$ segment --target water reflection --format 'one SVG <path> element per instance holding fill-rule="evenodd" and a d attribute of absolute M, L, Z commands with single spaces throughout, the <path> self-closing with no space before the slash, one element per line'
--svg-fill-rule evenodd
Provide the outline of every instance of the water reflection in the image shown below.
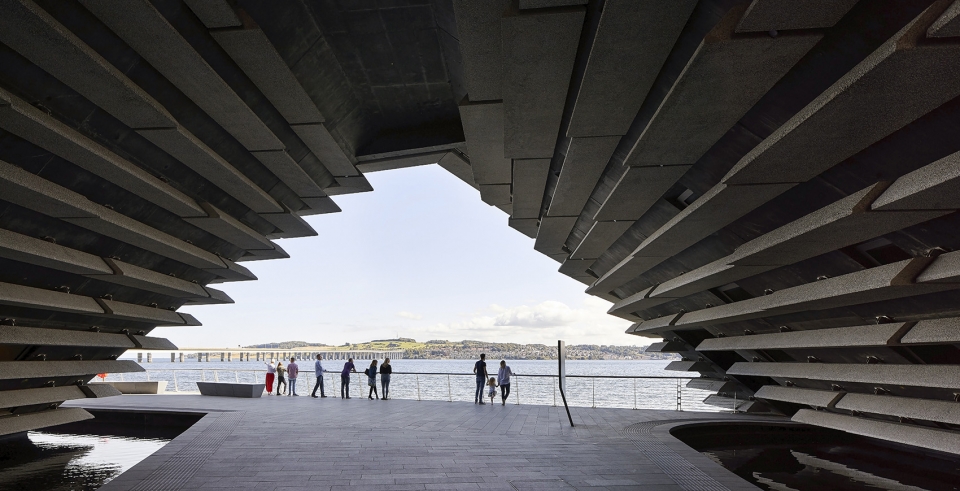
<path fill-rule="evenodd" d="M 169 439 L 73 434 L 57 434 L 38 431 L 32 431 L 21 437 L 5 440 L 0 445 L 0 490 L 92 490 L 96 489 L 144 459 L 166 444 Z"/>
<path fill-rule="evenodd" d="M 864 490 L 929 491 L 960 491 L 960 460 L 947 454 L 921 451 L 910 447 L 893 445 L 867 438 L 826 430 L 809 428 L 741 425 L 729 425 L 721 428 L 701 426 L 674 432 L 674 435 L 731 471 L 762 489 L 776 491 L 811 491 L 815 490 L 856 491 Z"/>

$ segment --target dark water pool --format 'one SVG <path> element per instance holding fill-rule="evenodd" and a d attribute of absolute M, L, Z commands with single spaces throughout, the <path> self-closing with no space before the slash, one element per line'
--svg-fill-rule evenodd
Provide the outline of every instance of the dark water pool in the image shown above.
<path fill-rule="evenodd" d="M 95 490 L 152 454 L 197 421 L 203 415 L 90 410 L 97 419 L 34 431 L 0 440 L 0 490 L 33 490 L 40 491 Z"/>
<path fill-rule="evenodd" d="M 960 459 L 948 454 L 928 452 L 835 431 L 804 426 L 735 424 L 686 427 L 674 429 L 673 435 L 747 481 L 763 489 L 775 491 L 919 490 L 948 491 L 960 490 Z"/>

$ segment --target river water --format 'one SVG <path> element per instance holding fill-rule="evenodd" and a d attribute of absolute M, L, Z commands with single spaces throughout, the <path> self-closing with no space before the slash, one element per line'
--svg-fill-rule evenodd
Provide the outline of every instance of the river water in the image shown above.
<path fill-rule="evenodd" d="M 712 392 L 686 388 L 686 380 L 667 379 L 605 378 L 578 378 L 573 375 L 596 377 L 616 376 L 621 377 L 671 377 L 696 375 L 663 370 L 669 360 L 575 360 L 567 362 L 567 383 L 564 391 L 569 405 L 583 407 L 656 409 L 678 409 L 678 394 L 682 410 L 717 411 L 716 407 L 701 403 Z M 472 402 L 476 385 L 472 371 L 475 360 L 424 360 L 401 359 L 392 361 L 394 374 L 391 381 L 390 394 L 391 398 Z M 105 381 L 168 381 L 167 392 L 197 392 L 196 381 L 260 383 L 264 380 L 265 365 L 261 362 L 204 362 L 190 361 L 172 363 L 168 360 L 156 359 L 151 363 L 141 363 L 148 373 L 109 375 Z M 517 376 L 513 379 L 508 404 L 563 405 L 556 378 L 558 370 L 556 360 L 513 360 L 508 363 Z M 340 373 L 343 367 L 343 361 L 326 361 L 323 368 L 329 372 L 324 376 L 324 387 L 328 396 L 340 396 Z M 351 397 L 366 397 L 368 393 L 367 379 L 362 373 L 369 364 L 369 360 L 356 360 L 357 373 L 351 376 Z M 315 379 L 312 361 L 302 361 L 297 393 L 307 397 L 314 386 Z M 494 373 L 500 360 L 489 360 L 487 372 Z M 529 375 L 548 375 L 553 377 L 529 377 Z"/>

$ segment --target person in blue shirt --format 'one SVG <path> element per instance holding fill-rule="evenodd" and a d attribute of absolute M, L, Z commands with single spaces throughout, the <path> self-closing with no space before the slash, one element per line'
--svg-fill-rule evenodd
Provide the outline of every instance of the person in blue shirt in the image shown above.
<path fill-rule="evenodd" d="M 315 369 L 316 382 L 312 392 L 312 397 L 317 398 L 317 390 L 319 387 L 321 395 L 318 397 L 326 398 L 324 391 L 324 385 L 323 374 L 324 370 L 322 366 L 322 354 L 316 354 Z"/>

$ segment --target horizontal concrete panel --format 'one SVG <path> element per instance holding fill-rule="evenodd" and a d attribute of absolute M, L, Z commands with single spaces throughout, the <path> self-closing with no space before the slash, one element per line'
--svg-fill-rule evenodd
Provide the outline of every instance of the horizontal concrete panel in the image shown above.
<path fill-rule="evenodd" d="M 586 271 L 593 264 L 594 260 L 592 259 L 573 259 L 568 257 L 563 262 L 558 270 L 561 274 L 569 276 L 591 276 Z"/>
<path fill-rule="evenodd" d="M 503 67 L 504 156 L 508 158 L 549 158 L 553 155 L 578 46 L 585 13 L 583 8 L 559 10 L 522 12 L 512 12 L 503 18 L 501 24 Z"/>
<path fill-rule="evenodd" d="M 905 210 L 953 210 L 960 209 L 960 152 L 950 155 L 902 176 L 892 183 L 886 191 L 876 199 L 871 209 L 884 211 Z"/>
<path fill-rule="evenodd" d="M 868 437 L 960 455 L 960 440 L 957 436 L 956 432 L 862 418 L 806 409 L 802 409 L 793 416 L 792 420 L 798 422 L 847 432 Z"/>
<path fill-rule="evenodd" d="M 960 253 L 956 252 L 939 255 L 915 280 L 917 284 L 955 284 L 960 283 Z"/>
<path fill-rule="evenodd" d="M 672 371 L 695 372 L 713 372 L 713 365 L 707 362 L 697 361 L 673 361 L 666 366 L 663 370 Z"/>
<path fill-rule="evenodd" d="M 927 36 L 936 38 L 951 37 L 955 37 L 960 36 L 960 4 L 954 2 L 930 27 L 927 32 Z"/>
<path fill-rule="evenodd" d="M 79 274 L 105 275 L 113 274 L 112 270 L 100 257 L 40 239 L 12 232 L 4 229 L 0 229 L 0 257 L 16 261 L 70 273 Z"/>
<path fill-rule="evenodd" d="M 324 118 L 316 106 L 262 30 L 255 27 L 246 26 L 240 29 L 213 30 L 210 34 L 288 122 L 292 124 L 315 123 L 323 122 Z"/>
<path fill-rule="evenodd" d="M 138 335 L 131 335 L 130 337 L 136 345 L 136 349 L 155 350 L 174 350 L 178 349 L 176 345 L 164 338 L 151 337 Z"/>
<path fill-rule="evenodd" d="M 731 186 L 719 183 L 646 239 L 634 252 L 633 256 L 669 257 L 683 250 L 724 227 L 756 208 L 793 187 L 792 183 L 749 186 Z"/>
<path fill-rule="evenodd" d="M 942 319 L 923 320 L 918 322 L 904 335 L 900 341 L 901 344 L 941 344 L 960 343 L 960 318 L 946 318 Z"/>
<path fill-rule="evenodd" d="M 304 124 L 290 125 L 293 130 L 330 173 L 337 177 L 358 176 L 359 172 L 354 166 L 351 160 L 334 138 L 324 124 L 318 123 L 314 124 Z"/>
<path fill-rule="evenodd" d="M 92 231 L 141 248 L 159 255 L 199 268 L 220 268 L 223 264 L 215 255 L 186 242 L 108 209 L 104 208 L 96 210 L 99 216 L 93 218 L 67 218 L 63 220 Z"/>
<path fill-rule="evenodd" d="M 3 398 L 0 398 L 0 409 L 4 409 L 35 405 L 57 403 L 69 400 L 84 399 L 88 397 L 79 386 L 63 386 L 61 387 L 52 387 L 12 390 L 3 391 Z"/>
<path fill-rule="evenodd" d="M 630 166 L 693 165 L 755 105 L 823 36 L 818 32 L 795 32 L 774 37 L 766 36 L 738 36 L 733 33 L 743 11 L 743 5 L 732 9 L 703 40 L 625 160 L 625 164 Z"/>
<path fill-rule="evenodd" d="M 159 103 L 65 27 L 32 1 L 4 1 L 4 14 L 0 20 L 0 42 L 10 47 L 53 76 L 131 128 L 152 127 L 176 127 L 176 121 Z"/>
<path fill-rule="evenodd" d="M 307 216 L 319 214 L 336 213 L 342 211 L 338 205 L 329 197 L 319 197 L 313 198 L 305 197 L 301 197 L 301 199 L 308 208 L 305 208 L 297 211 L 298 214 L 302 216 Z"/>
<path fill-rule="evenodd" d="M 519 9 L 527 9 L 550 8 L 583 5 L 587 4 L 589 0 L 519 0 Z"/>
<path fill-rule="evenodd" d="M 693 389 L 713 391 L 714 392 L 728 392 L 735 391 L 737 387 L 736 383 L 731 381 L 719 380 L 707 378 L 695 378 L 688 381 L 685 387 Z"/>
<path fill-rule="evenodd" d="M 596 259 L 618 240 L 634 223 L 630 221 L 606 221 L 594 223 L 581 242 L 571 255 L 572 259 Z"/>
<path fill-rule="evenodd" d="M 243 281 L 256 280 L 257 278 L 250 270 L 234 262 L 224 258 L 220 258 L 221 262 L 221 267 L 217 268 L 208 268 L 204 270 L 220 277 L 210 282 L 212 283 L 219 283 L 231 281 Z"/>
<path fill-rule="evenodd" d="M 145 371 L 140 365 L 131 360 L 86 360 L 84 361 L 8 361 L 0 362 L 0 380 L 10 380 L 75 376 L 79 377 L 90 376 L 100 373 L 133 373 Z"/>
<path fill-rule="evenodd" d="M 511 188 L 510 184 L 480 184 L 479 188 L 481 200 L 486 203 L 493 206 L 503 205 L 507 205 L 511 203 Z"/>
<path fill-rule="evenodd" d="M 278 233 L 269 234 L 267 238 L 292 238 L 317 236 L 318 234 L 305 220 L 288 209 L 286 213 L 277 213 L 261 214 L 260 216 L 268 221 L 281 231 Z"/>
<path fill-rule="evenodd" d="M 477 184 L 502 184 L 511 182 L 511 160 L 504 157 L 504 136 L 503 103 L 499 101 L 494 102 L 474 103 L 465 100 L 459 104 L 459 110 L 462 122 L 473 175 L 473 181 Z"/>
<path fill-rule="evenodd" d="M 0 436 L 19 433 L 42 428 L 91 419 L 95 417 L 82 408 L 58 408 L 49 410 L 19 415 L 19 417 L 9 417 L 0 419 Z"/>
<path fill-rule="evenodd" d="M 822 408 L 832 408 L 835 403 L 846 394 L 842 392 L 827 391 L 778 386 L 772 385 L 765 385 L 756 392 L 755 397 L 761 399 L 800 404 Z"/>
<path fill-rule="evenodd" d="M 587 202 L 609 161 L 620 139 L 617 135 L 612 137 L 570 138 L 561 167 L 559 178 L 556 184 L 547 213 L 551 216 L 568 216 L 579 215 Z"/>
<path fill-rule="evenodd" d="M 346 176 L 334 178 L 339 186 L 330 187 L 323 189 L 325 193 L 331 196 L 338 195 L 373 191 L 372 185 L 367 181 L 365 177 L 361 175 L 354 176 Z"/>
<path fill-rule="evenodd" d="M 513 161 L 512 171 L 513 175 L 512 185 L 513 203 L 513 209 L 512 218 L 539 218 L 546 186 L 550 165 L 550 159 L 518 159 Z"/>
<path fill-rule="evenodd" d="M 652 167 L 628 167 L 593 218 L 598 221 L 619 220 L 636 220 L 643 216 L 687 171 L 692 166 L 656 166 Z"/>
<path fill-rule="evenodd" d="M 686 343 L 678 341 L 663 341 L 661 342 L 652 344 L 643 352 L 658 353 L 678 353 L 692 350 Z"/>
<path fill-rule="evenodd" d="M 624 135 L 628 130 L 696 4 L 696 0 L 679 0 L 666 3 L 659 0 L 607 0 L 604 4 L 583 77 L 575 100 L 567 133 L 570 137 Z"/>
<path fill-rule="evenodd" d="M 254 211 L 260 213 L 274 212 L 280 210 L 279 204 L 265 191 L 193 135 L 181 127 L 176 128 L 152 129 L 140 129 L 136 132 L 152 143 Z"/>
<path fill-rule="evenodd" d="M 209 287 L 202 287 L 207 295 L 204 297 L 192 297 L 186 300 L 185 305 L 214 305 L 229 304 L 236 303 L 225 292 Z"/>
<path fill-rule="evenodd" d="M 264 249 L 272 250 L 275 245 L 259 233 L 208 203 L 200 203 L 206 213 L 207 217 L 187 218 L 185 221 L 213 235 L 222 239 L 239 248 L 247 250 Z"/>
<path fill-rule="evenodd" d="M 535 239 L 537 236 L 539 228 L 539 220 L 535 218 L 525 219 L 510 218 L 508 221 L 508 225 L 518 231 L 530 238 Z"/>
<path fill-rule="evenodd" d="M 710 395 L 702 401 L 705 404 L 721 408 L 732 411 L 747 412 L 756 412 L 751 410 L 752 407 L 758 403 L 744 398 L 728 397 L 717 395 Z"/>
<path fill-rule="evenodd" d="M 171 212 L 180 216 L 196 216 L 203 213 L 195 201 L 149 173 L 115 154 L 49 115 L 18 98 L 0 89 L 0 101 L 5 100 L 11 104 L 5 106 L 0 103 L 0 127 L 50 152 Z"/>
<path fill-rule="evenodd" d="M 437 152 L 428 152 L 396 156 L 374 159 L 361 159 L 356 166 L 361 172 L 366 173 L 405 168 L 439 163 L 442 159 L 450 153 L 449 151 L 439 151 Z"/>
<path fill-rule="evenodd" d="M 930 262 L 928 258 L 916 258 L 822 280 L 778 291 L 771 294 L 716 307 L 704 309 L 688 313 L 678 322 L 678 326 L 692 327 L 732 322 L 807 310 L 824 310 L 833 308 L 903 298 L 959 288 L 960 284 L 915 284 L 910 282 Z"/>
<path fill-rule="evenodd" d="M 96 205 L 83 196 L 5 162 L 0 161 L 0 183 L 4 188 L 3 200 L 55 218 L 87 217 L 96 217 Z"/>
<path fill-rule="evenodd" d="M 741 159 L 723 180 L 729 184 L 749 184 L 783 182 L 805 182 L 959 95 L 960 86 L 951 83 L 960 77 L 960 45 L 931 42 L 926 41 L 926 30 L 949 5 L 949 0 L 935 2 L 916 18 Z M 898 107 L 897 111 L 882 111 L 887 107 Z M 907 77 L 905 73 L 917 74 Z"/>
<path fill-rule="evenodd" d="M 446 170 L 464 182 L 472 187 L 477 188 L 477 184 L 475 183 L 471 164 L 461 153 L 457 152 L 451 151 L 439 160 L 438 165 Z"/>
<path fill-rule="evenodd" d="M 94 299 L 82 296 L 7 283 L 0 283 L 0 305 L 3 305 L 76 314 L 102 314 L 105 312 Z"/>
<path fill-rule="evenodd" d="M 164 309 L 139 305 L 104 299 L 96 299 L 108 317 L 137 322 L 150 323 L 167 326 L 183 325 L 184 321 L 176 312 Z"/>
<path fill-rule="evenodd" d="M 860 346 L 884 346 L 895 344 L 905 328 L 910 326 L 905 323 L 884 324 L 774 333 L 706 339 L 697 346 L 697 351 L 723 351 L 746 350 L 821 348 L 838 348 Z"/>
<path fill-rule="evenodd" d="M 285 150 L 276 150 L 272 151 L 252 152 L 255 157 L 299 197 L 324 197 L 325 194 L 320 187 Z"/>
<path fill-rule="evenodd" d="M 960 404 L 954 401 L 921 399 L 883 395 L 849 393 L 836 404 L 837 409 L 890 416 L 955 425 L 960 425 Z"/>
<path fill-rule="evenodd" d="M 653 306 L 690 295 L 761 273 L 775 268 L 768 266 L 737 266 L 726 264 L 726 257 L 667 281 L 657 286 L 648 299 L 648 303 L 638 303 L 638 308 L 647 305 Z"/>
<path fill-rule="evenodd" d="M 570 217 L 543 217 L 540 222 L 534 246 L 534 249 L 545 254 L 559 254 L 564 253 L 562 247 L 573 228 L 578 218 L 575 215 Z"/>
<path fill-rule="evenodd" d="M 586 291 L 591 294 L 607 293 L 632 280 L 668 258 L 666 257 L 646 257 L 628 256 L 605 274 Z"/>
<path fill-rule="evenodd" d="M 233 27 L 237 27 L 241 25 L 241 21 L 234 10 L 226 0 L 183 0 L 199 19 L 203 22 L 205 26 L 211 29 Z"/>
<path fill-rule="evenodd" d="M 183 280 L 169 275 L 156 272 L 117 260 L 104 258 L 105 262 L 113 269 L 113 275 L 101 275 L 91 276 L 95 279 L 168 296 L 176 298 L 188 299 L 207 298 L 208 296 L 203 287 L 198 284 Z"/>
<path fill-rule="evenodd" d="M 795 379 L 804 379 L 871 384 L 882 384 L 896 386 L 956 389 L 956 380 L 960 380 L 960 365 L 910 365 L 866 364 L 788 363 L 790 362 L 764 363 L 737 362 L 727 370 L 727 375 L 733 375 Z"/>
<path fill-rule="evenodd" d="M 786 30 L 828 28 L 834 26 L 859 0 L 753 0 L 737 27 L 737 32 L 764 32 Z"/>
<path fill-rule="evenodd" d="M 0 344 L 11 345 L 19 345 L 89 347 L 120 348 L 127 349 L 134 348 L 135 345 L 128 336 L 121 334 L 101 333 L 89 331 L 82 331 L 15 326 L 4 326 L 0 331 Z"/>
<path fill-rule="evenodd" d="M 263 249 L 249 250 L 246 255 L 236 259 L 238 262 L 242 262 L 277 259 L 286 259 L 290 257 L 288 253 L 278 246 L 276 244 L 273 249 Z"/>
<path fill-rule="evenodd" d="M 284 149 L 283 144 L 190 44 L 148 0 L 81 0 L 81 3 L 156 69 L 246 148 L 251 151 Z"/>
<path fill-rule="evenodd" d="M 501 51 L 501 20 L 510 3 L 508 0 L 494 0 L 479 2 L 472 0 L 454 0 L 453 4 L 457 26 L 460 52 L 463 60 L 464 82 L 469 98 L 474 101 L 489 101 L 502 99 L 501 87 L 503 58 Z"/>

